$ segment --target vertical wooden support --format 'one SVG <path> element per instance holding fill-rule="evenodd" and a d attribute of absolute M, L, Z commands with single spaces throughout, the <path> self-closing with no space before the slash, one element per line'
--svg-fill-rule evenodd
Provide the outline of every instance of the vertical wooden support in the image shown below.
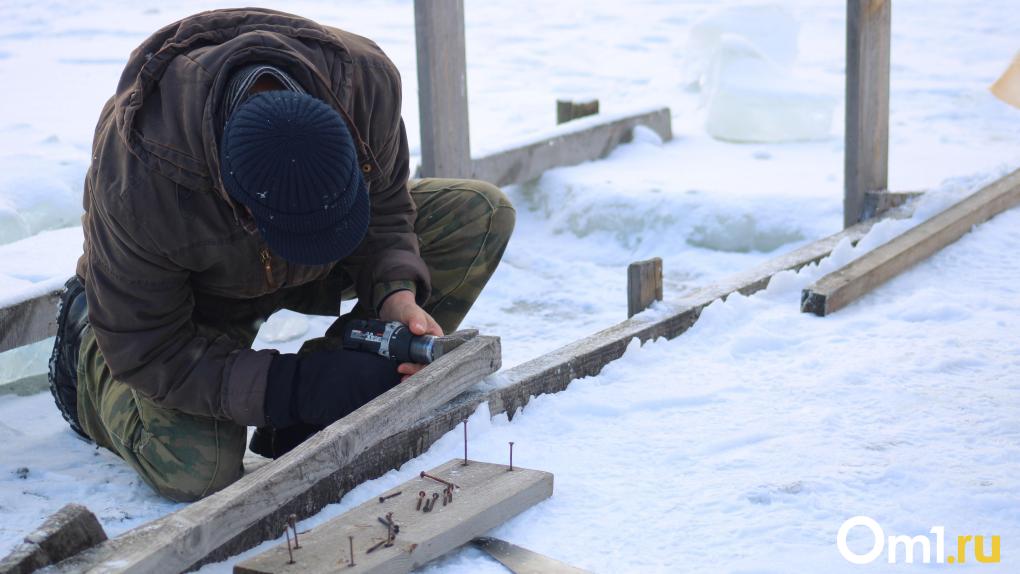
<path fill-rule="evenodd" d="M 844 227 L 851 227 L 863 218 L 866 192 L 887 190 L 888 180 L 889 96 L 891 0 L 847 0 L 846 103 Z"/>
<path fill-rule="evenodd" d="M 656 257 L 648 260 L 631 263 L 628 268 L 628 318 L 644 310 L 654 302 L 663 300 L 663 286 L 662 263 L 661 258 Z"/>
<path fill-rule="evenodd" d="M 557 125 L 562 124 L 575 119 L 597 114 L 599 113 L 599 99 L 582 102 L 577 102 L 569 100 L 557 100 Z"/>
<path fill-rule="evenodd" d="M 414 0 L 416 41 L 422 164 L 420 173 L 424 177 L 469 177 L 471 172 L 466 71 L 464 12 L 463 0 Z"/>

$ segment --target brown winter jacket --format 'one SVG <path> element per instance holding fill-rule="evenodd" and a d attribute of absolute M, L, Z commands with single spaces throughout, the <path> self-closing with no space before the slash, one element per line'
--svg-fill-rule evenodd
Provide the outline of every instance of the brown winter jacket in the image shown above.
<path fill-rule="evenodd" d="M 249 63 L 265 62 L 283 69 L 309 93 L 333 106 L 346 118 L 359 149 L 360 164 L 369 185 L 372 216 L 368 234 L 356 253 L 338 264 L 371 309 L 391 291 L 412 285 L 420 302 L 428 296 L 429 280 L 413 229 L 415 210 L 407 188 L 409 157 L 401 110 L 401 86 L 397 70 L 376 44 L 367 39 L 288 14 L 259 9 L 209 11 L 189 17 L 156 32 L 131 54 L 116 92 L 102 110 L 94 138 L 92 163 L 85 180 L 84 251 L 76 271 L 85 281 L 91 325 L 113 376 L 166 408 L 253 425 L 264 424 L 263 406 L 268 368 L 274 351 L 255 351 L 229 335 L 231 321 L 256 322 L 278 307 L 287 291 L 331 275 L 334 265 L 307 266 L 288 263 L 266 250 L 245 210 L 229 199 L 220 180 L 217 146 L 222 129 L 220 106 L 230 71 Z M 336 290 L 333 314 L 339 311 L 340 290 Z"/>

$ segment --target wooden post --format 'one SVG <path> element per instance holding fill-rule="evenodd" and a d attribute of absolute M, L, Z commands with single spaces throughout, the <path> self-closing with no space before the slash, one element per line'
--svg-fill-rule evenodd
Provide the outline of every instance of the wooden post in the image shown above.
<path fill-rule="evenodd" d="M 414 0 L 421 143 L 421 177 L 469 177 L 471 170 L 466 72 L 464 13 L 463 0 Z"/>
<path fill-rule="evenodd" d="M 663 300 L 662 259 L 657 257 L 648 260 L 631 263 L 628 268 L 628 318 L 644 310 L 654 302 Z"/>
<path fill-rule="evenodd" d="M 574 119 L 599 114 L 599 100 L 595 99 L 590 101 L 582 102 L 578 102 L 567 100 L 557 100 L 557 124 L 562 124 Z"/>
<path fill-rule="evenodd" d="M 861 221 L 864 210 L 866 193 L 888 189 L 889 91 L 891 8 L 891 0 L 847 0 L 846 102 L 844 228 Z"/>

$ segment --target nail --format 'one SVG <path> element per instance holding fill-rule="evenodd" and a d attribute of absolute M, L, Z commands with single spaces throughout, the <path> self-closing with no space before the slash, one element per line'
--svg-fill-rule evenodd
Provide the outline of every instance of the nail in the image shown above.
<path fill-rule="evenodd" d="M 421 510 L 423 500 L 424 500 L 426 495 L 425 491 L 420 491 L 419 494 L 418 502 L 417 503 L 416 510 Z"/>
<path fill-rule="evenodd" d="M 354 567 L 355 565 L 353 546 L 353 536 L 349 536 L 350 559 L 349 563 L 349 567 Z"/>
<path fill-rule="evenodd" d="M 447 490 L 446 490 L 449 501 L 451 504 L 453 501 L 453 488 L 447 487 Z"/>
<path fill-rule="evenodd" d="M 468 443 L 467 426 L 468 420 L 464 418 L 463 422 L 464 436 L 464 457 L 463 466 L 468 466 Z"/>
<path fill-rule="evenodd" d="M 428 478 L 443 484 L 451 488 L 459 488 L 455 484 L 432 475 L 425 472 L 426 471 L 421 471 L 420 476 L 422 478 Z"/>
<path fill-rule="evenodd" d="M 387 540 L 388 539 L 384 539 L 382 540 L 371 547 L 366 551 L 366 554 L 369 554 L 386 544 Z"/>
<path fill-rule="evenodd" d="M 298 541 L 298 533 L 296 527 L 296 521 L 297 519 L 296 514 L 291 514 L 288 518 L 289 525 L 293 529 L 294 537 L 294 549 L 300 549 L 301 547 Z"/>
<path fill-rule="evenodd" d="M 382 496 L 379 497 L 379 502 L 382 503 L 389 499 L 397 496 L 403 493 L 401 492 L 403 491 L 398 491 L 396 492 L 388 495 Z"/>
<path fill-rule="evenodd" d="M 289 529 L 288 525 L 285 525 L 285 531 L 287 539 L 287 546 L 289 558 L 288 564 L 294 564 L 293 555 L 291 545 L 290 529 Z"/>
<path fill-rule="evenodd" d="M 510 440 L 509 444 L 510 454 L 510 458 L 509 471 L 512 471 L 513 469 L 512 459 L 513 455 L 513 448 L 514 442 Z"/>

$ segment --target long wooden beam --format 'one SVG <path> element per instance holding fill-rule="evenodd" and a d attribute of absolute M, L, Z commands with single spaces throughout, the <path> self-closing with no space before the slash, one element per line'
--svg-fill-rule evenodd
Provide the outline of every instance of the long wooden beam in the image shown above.
<path fill-rule="evenodd" d="M 607 118 L 597 115 L 571 121 L 542 136 L 523 143 L 511 149 L 474 159 L 472 163 L 471 177 L 502 186 L 523 183 L 537 178 L 546 170 L 558 167 L 575 165 L 605 157 L 616 146 L 631 140 L 633 128 L 642 125 L 652 129 L 665 141 L 672 139 L 671 119 L 669 107 L 636 114 Z"/>
<path fill-rule="evenodd" d="M 619 324 L 509 370 L 501 376 L 501 387 L 493 389 L 472 388 L 390 436 L 376 435 L 374 444 L 334 465 L 334 471 L 327 480 L 321 480 L 303 492 L 294 492 L 290 502 L 248 524 L 235 524 L 230 537 L 218 536 L 211 540 L 201 539 L 204 556 L 197 552 L 188 553 L 188 559 L 195 559 L 190 568 L 223 560 L 282 534 L 280 526 L 292 512 L 302 518 L 313 515 L 327 502 L 335 501 L 364 481 L 376 478 L 418 456 L 482 405 L 486 403 L 491 416 L 506 413 L 510 418 L 534 396 L 562 391 L 574 379 L 598 374 L 604 366 L 622 355 L 630 341 L 636 337 L 643 341 L 660 337 L 675 338 L 692 326 L 705 306 L 732 293 L 751 294 L 764 288 L 775 274 L 789 270 L 795 270 L 824 258 L 842 241 L 858 242 L 875 222 L 866 221 L 773 259 L 749 271 L 737 274 L 696 292 L 681 301 L 671 303 L 661 315 L 639 314 Z M 101 554 L 94 551 L 60 565 L 64 572 L 82 571 L 119 556 L 119 538 L 106 545 Z M 138 539 L 166 524 L 199 520 L 200 512 L 176 518 L 188 508 L 124 534 Z M 259 478 L 244 477 L 250 484 L 269 476 L 275 481 L 292 471 L 280 470 L 281 459 L 262 468 L 274 469 L 270 476 L 263 472 Z M 321 438 L 317 437 L 314 443 L 300 446 L 288 456 L 321 450 Z M 299 473 L 293 473 L 289 480 L 306 482 Z M 179 559 L 172 564 L 179 569 L 189 568 Z M 456 352 L 469 352 L 466 345 Z"/>
<path fill-rule="evenodd" d="M 57 311 L 59 302 L 60 291 L 57 290 L 0 309 L 0 353 L 22 346 L 44 340 L 56 334 Z"/>
<path fill-rule="evenodd" d="M 974 226 L 1020 203 L 1020 170 L 1017 170 L 974 193 L 937 215 L 841 268 L 823 277 L 805 290 L 802 296 L 802 311 L 824 316 L 838 310 L 963 236 Z"/>
<path fill-rule="evenodd" d="M 341 498 L 343 481 L 348 465 L 380 440 L 406 429 L 429 414 L 434 408 L 449 401 L 498 369 L 501 364 L 499 338 L 477 336 L 409 379 L 317 434 L 283 457 L 249 474 L 225 489 L 175 512 L 112 539 L 58 565 L 62 572 L 174 573 L 184 571 L 257 524 L 268 537 L 275 537 L 289 513 L 308 516 Z"/>

